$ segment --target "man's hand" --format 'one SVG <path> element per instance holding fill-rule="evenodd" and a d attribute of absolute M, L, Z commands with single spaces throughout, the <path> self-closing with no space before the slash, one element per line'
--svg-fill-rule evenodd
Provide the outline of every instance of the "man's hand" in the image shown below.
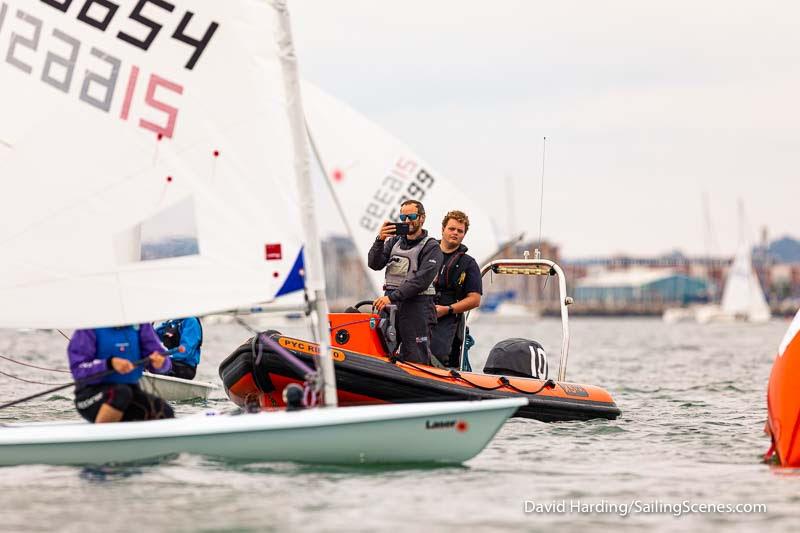
<path fill-rule="evenodd" d="M 388 238 L 395 235 L 396 227 L 393 222 L 386 220 L 382 225 L 377 239 L 384 241 Z"/>
<path fill-rule="evenodd" d="M 435 305 L 436 310 L 437 318 L 440 318 L 444 316 L 449 314 L 449 307 L 447 306 Z"/>
<path fill-rule="evenodd" d="M 135 365 L 129 360 L 117 357 L 112 357 L 111 362 L 112 367 L 118 374 L 125 374 L 129 373 L 135 369 Z"/>
<path fill-rule="evenodd" d="M 386 296 L 382 296 L 378 298 L 373 302 L 373 308 L 378 312 L 379 312 L 387 305 L 391 303 L 390 299 Z"/>
<path fill-rule="evenodd" d="M 161 369 L 164 364 L 165 360 L 165 356 L 156 351 L 154 351 L 148 356 L 152 365 L 156 369 Z"/>

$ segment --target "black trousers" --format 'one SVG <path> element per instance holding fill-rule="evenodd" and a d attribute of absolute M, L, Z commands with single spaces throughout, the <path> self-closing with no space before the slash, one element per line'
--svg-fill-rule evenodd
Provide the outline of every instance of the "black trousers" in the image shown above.
<path fill-rule="evenodd" d="M 75 391 L 75 405 L 80 415 L 89 422 L 94 422 L 102 405 L 107 404 L 123 413 L 122 421 L 132 421 L 174 418 L 173 408 L 161 398 L 145 392 L 137 384 L 100 384 L 85 386 Z"/>
<path fill-rule="evenodd" d="M 458 355 L 453 358 L 454 343 L 461 320 L 462 315 L 446 315 L 438 318 L 437 322 L 432 328 L 431 351 L 434 356 L 445 366 L 456 366 Z"/>
<path fill-rule="evenodd" d="M 400 341 L 399 356 L 401 360 L 430 365 L 430 350 L 431 328 L 436 322 L 436 316 L 433 296 L 417 296 L 408 300 L 400 302 L 397 317 L 397 330 Z"/>
<path fill-rule="evenodd" d="M 187 364 L 180 361 L 172 360 L 172 367 L 167 375 L 183 379 L 191 380 L 195 378 L 196 372 L 196 367 Z"/>

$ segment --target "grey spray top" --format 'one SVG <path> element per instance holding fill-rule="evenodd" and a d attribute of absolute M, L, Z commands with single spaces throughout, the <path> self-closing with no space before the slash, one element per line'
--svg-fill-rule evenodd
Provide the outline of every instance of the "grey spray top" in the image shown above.
<path fill-rule="evenodd" d="M 401 286 L 406 280 L 411 279 L 419 268 L 419 257 L 428 241 L 433 238 L 427 235 L 415 245 L 408 249 L 402 249 L 400 245 L 403 239 L 397 239 L 390 252 L 390 257 L 385 270 L 385 290 L 394 290 Z M 435 295 L 436 292 L 433 281 L 420 295 Z"/>

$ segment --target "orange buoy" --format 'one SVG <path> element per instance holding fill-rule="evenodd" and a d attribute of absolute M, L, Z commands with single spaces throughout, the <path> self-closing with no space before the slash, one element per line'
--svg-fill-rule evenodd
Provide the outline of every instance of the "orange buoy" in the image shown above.
<path fill-rule="evenodd" d="M 768 419 L 765 430 L 772 439 L 772 444 L 765 456 L 766 461 L 771 459 L 773 454 L 777 454 L 779 464 L 788 467 L 800 467 L 800 312 L 799 310 L 782 340 L 770 376 L 767 394 Z"/>

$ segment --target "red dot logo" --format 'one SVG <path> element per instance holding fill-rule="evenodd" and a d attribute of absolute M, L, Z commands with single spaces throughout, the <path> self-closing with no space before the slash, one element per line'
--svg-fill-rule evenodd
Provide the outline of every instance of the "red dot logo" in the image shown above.
<path fill-rule="evenodd" d="M 170 183 L 173 181 L 173 177 L 171 176 L 167 176 L 166 179 L 167 182 Z"/>
<path fill-rule="evenodd" d="M 332 176 L 334 180 L 338 182 L 342 181 L 343 177 L 343 173 L 340 169 L 336 169 L 332 172 Z"/>
<path fill-rule="evenodd" d="M 466 421 L 460 420 L 456 423 L 456 430 L 459 432 L 463 432 L 461 433 L 468 431 L 469 427 L 468 423 Z"/>

